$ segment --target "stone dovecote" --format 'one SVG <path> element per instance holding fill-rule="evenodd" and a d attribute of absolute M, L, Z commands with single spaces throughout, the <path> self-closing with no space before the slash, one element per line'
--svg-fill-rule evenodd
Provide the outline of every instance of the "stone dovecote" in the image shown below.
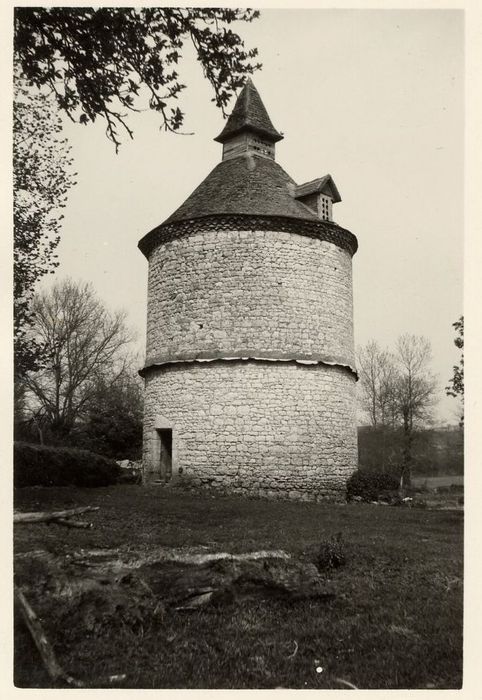
<path fill-rule="evenodd" d="M 298 186 L 275 160 L 275 145 L 282 137 L 272 123 L 253 83 L 248 79 L 225 126 L 216 140 L 223 144 L 222 160 L 169 219 L 146 235 L 138 244 L 149 263 L 146 362 L 141 372 L 145 380 L 144 456 L 144 482 L 181 482 L 188 488 L 208 488 L 223 492 L 305 500 L 344 499 L 346 480 L 357 466 L 352 288 L 352 257 L 358 247 L 355 235 L 332 222 L 332 205 L 341 198 L 330 174 Z"/>

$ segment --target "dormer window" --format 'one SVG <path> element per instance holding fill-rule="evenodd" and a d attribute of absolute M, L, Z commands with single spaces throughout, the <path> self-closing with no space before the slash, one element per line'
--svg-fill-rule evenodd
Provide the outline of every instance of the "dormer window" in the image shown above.
<path fill-rule="evenodd" d="M 341 198 L 334 182 L 329 174 L 323 177 L 303 184 L 296 187 L 295 193 L 294 197 L 306 206 L 322 220 L 327 221 L 333 221 L 332 212 L 332 204 L 341 201 Z"/>

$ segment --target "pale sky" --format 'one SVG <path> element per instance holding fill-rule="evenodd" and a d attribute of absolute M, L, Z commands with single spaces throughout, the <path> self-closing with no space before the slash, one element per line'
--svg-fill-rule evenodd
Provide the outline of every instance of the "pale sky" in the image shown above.
<path fill-rule="evenodd" d="M 331 173 L 344 201 L 334 206 L 334 220 L 358 236 L 359 249 L 353 260 L 354 278 L 355 339 L 357 346 L 375 338 L 382 346 L 393 346 L 398 336 L 406 332 L 427 336 L 433 345 L 433 370 L 439 377 L 439 420 L 457 423 L 458 401 L 445 396 L 444 388 L 459 357 L 451 324 L 463 313 L 463 180 L 464 96 L 463 13 L 452 10 L 263 10 L 260 20 L 239 28 L 249 47 L 258 47 L 263 69 L 252 77 L 276 128 L 284 133 L 285 139 L 277 145 L 277 161 L 299 183 Z M 125 140 L 118 155 L 104 134 L 105 124 L 81 126 L 65 122 L 65 132 L 72 146 L 78 184 L 71 190 L 58 249 L 60 264 L 54 279 L 65 276 L 92 282 L 103 301 L 111 308 L 125 308 L 131 325 L 139 331 L 139 346 L 144 347 L 146 308 L 147 262 L 136 246 L 140 238 L 170 215 L 187 197 L 221 159 L 221 145 L 211 140 L 223 129 L 222 113 L 211 102 L 212 92 L 191 52 L 186 50 L 180 79 L 189 86 L 181 96 L 180 107 L 187 115 L 184 130 L 195 132 L 190 137 L 159 132 L 157 114 L 148 111 L 128 116 L 136 136 L 132 142 Z"/>

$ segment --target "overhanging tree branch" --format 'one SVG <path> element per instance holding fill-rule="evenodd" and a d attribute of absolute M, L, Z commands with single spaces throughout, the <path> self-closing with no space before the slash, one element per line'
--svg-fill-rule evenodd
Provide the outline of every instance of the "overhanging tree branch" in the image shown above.
<path fill-rule="evenodd" d="M 255 60 L 257 49 L 246 50 L 240 36 L 231 29 L 231 25 L 252 22 L 260 12 L 245 8 L 106 8 L 19 7 L 15 9 L 14 50 L 21 72 L 32 84 L 52 91 L 60 108 L 74 121 L 85 124 L 100 116 L 107 121 L 106 134 L 118 149 L 120 142 L 116 126 L 121 125 L 132 138 L 132 132 L 117 104 L 130 111 L 143 111 L 143 86 L 150 94 L 149 106 L 160 113 L 164 129 L 179 133 L 184 121 L 184 113 L 175 103 L 186 86 L 180 81 L 177 69 L 186 40 L 191 41 L 204 74 L 214 90 L 214 103 L 224 111 L 233 94 L 243 83 L 246 76 L 261 67 Z M 137 72 L 138 80 L 134 79 L 133 69 Z"/>

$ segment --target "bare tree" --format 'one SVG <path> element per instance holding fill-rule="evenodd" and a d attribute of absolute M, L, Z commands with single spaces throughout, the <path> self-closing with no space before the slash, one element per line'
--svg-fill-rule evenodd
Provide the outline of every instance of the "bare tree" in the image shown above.
<path fill-rule="evenodd" d="M 140 459 L 142 450 L 143 386 L 143 381 L 136 370 L 142 365 L 140 356 L 133 355 L 126 358 L 126 365 L 122 373 L 116 376 L 115 383 L 108 377 L 99 377 L 90 397 L 73 431 L 69 436 L 69 442 L 74 445 L 114 459 Z"/>
<path fill-rule="evenodd" d="M 400 476 L 401 484 L 409 484 L 413 457 L 413 445 L 416 429 L 422 426 L 429 419 L 434 400 L 436 381 L 430 371 L 431 350 L 429 341 L 422 337 L 406 334 L 398 339 L 394 354 L 380 347 L 377 342 L 372 340 L 358 351 L 357 356 L 360 379 L 360 403 L 371 423 L 371 442 L 375 458 L 380 461 L 379 467 L 383 471 L 396 469 Z"/>
<path fill-rule="evenodd" d="M 368 416 L 373 427 L 391 425 L 395 423 L 397 410 L 395 400 L 394 387 L 396 375 L 395 361 L 393 355 L 386 350 L 382 350 L 376 341 L 370 340 L 365 347 L 358 348 L 357 361 L 360 378 L 361 402 L 362 407 Z"/>
<path fill-rule="evenodd" d="M 402 423 L 404 440 L 403 455 L 401 467 L 401 485 L 409 485 L 410 481 L 413 456 L 414 429 L 429 420 L 434 403 L 436 386 L 436 379 L 429 369 L 432 356 L 430 343 L 425 337 L 408 334 L 403 334 L 397 341 L 395 356 L 398 370 L 395 388 L 396 401 Z"/>
<path fill-rule="evenodd" d="M 361 407 L 369 419 L 371 426 L 369 430 L 364 432 L 360 445 L 360 456 L 362 460 L 369 459 L 369 463 L 375 462 L 378 470 L 394 472 L 398 470 L 398 440 L 394 439 L 394 429 L 397 425 L 398 414 L 394 391 L 396 375 L 395 361 L 392 353 L 385 349 L 381 349 L 377 341 L 371 340 L 364 346 L 359 348 L 357 354 L 357 362 L 360 379 L 359 388 L 360 403 Z"/>
<path fill-rule="evenodd" d="M 36 372 L 28 374 L 25 380 L 31 414 L 49 428 L 54 435 L 64 437 L 70 432 L 96 390 L 101 379 L 107 390 L 126 369 L 128 343 L 133 339 L 125 324 L 125 312 L 109 312 L 98 298 L 91 284 L 80 283 L 67 279 L 54 285 L 52 289 L 36 295 L 33 301 L 34 324 L 33 328 L 39 343 L 46 348 L 44 366 Z"/>

